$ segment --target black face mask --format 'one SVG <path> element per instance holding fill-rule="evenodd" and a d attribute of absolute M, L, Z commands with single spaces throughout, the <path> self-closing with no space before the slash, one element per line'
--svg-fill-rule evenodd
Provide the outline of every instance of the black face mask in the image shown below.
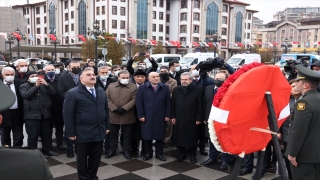
<path fill-rule="evenodd" d="M 71 72 L 74 74 L 79 74 L 81 72 L 81 68 L 72 68 Z"/>
<path fill-rule="evenodd" d="M 169 80 L 169 74 L 167 73 L 160 73 L 159 75 L 162 83 L 164 80 L 165 82 Z"/>
<path fill-rule="evenodd" d="M 223 86 L 221 85 L 225 82 L 224 81 L 218 80 L 214 80 L 214 84 L 218 87 Z"/>

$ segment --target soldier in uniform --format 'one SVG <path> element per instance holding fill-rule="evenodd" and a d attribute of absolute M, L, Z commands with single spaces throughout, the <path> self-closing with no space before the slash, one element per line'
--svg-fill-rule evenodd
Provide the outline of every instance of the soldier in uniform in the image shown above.
<path fill-rule="evenodd" d="M 293 180 L 320 180 L 320 145 L 319 141 L 320 135 L 320 108 L 319 104 L 320 100 L 320 94 L 316 91 L 320 81 L 320 74 L 313 71 L 300 65 L 295 67 L 298 71 L 297 79 L 296 77 L 297 82 L 295 87 L 302 95 L 296 103 L 291 115 L 293 117 L 290 125 L 287 149 L 286 151 L 286 155 L 291 164 L 290 163 L 292 174 Z"/>

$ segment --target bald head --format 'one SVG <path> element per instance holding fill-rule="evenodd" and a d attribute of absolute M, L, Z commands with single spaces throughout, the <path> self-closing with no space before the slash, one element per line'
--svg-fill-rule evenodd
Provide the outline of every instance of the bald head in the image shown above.
<path fill-rule="evenodd" d="M 151 72 L 150 74 L 149 72 L 148 79 L 151 83 L 153 85 L 157 85 L 160 81 L 159 74 L 156 72 Z"/>

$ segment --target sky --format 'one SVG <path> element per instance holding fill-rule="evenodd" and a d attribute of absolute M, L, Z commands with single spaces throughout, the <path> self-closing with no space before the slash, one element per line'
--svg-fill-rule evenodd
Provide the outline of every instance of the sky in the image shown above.
<path fill-rule="evenodd" d="M 251 5 L 246 9 L 258 10 L 259 12 L 254 15 L 255 16 L 264 21 L 264 23 L 267 23 L 273 20 L 273 14 L 274 14 L 279 11 L 283 11 L 285 8 L 290 7 L 320 7 L 320 0 L 238 0 L 249 4 Z M 27 0 L 0 0 L 0 6 L 4 6 L 17 5 L 26 4 Z M 44 1 L 46 0 L 29 0 L 29 3 L 34 3 Z"/>

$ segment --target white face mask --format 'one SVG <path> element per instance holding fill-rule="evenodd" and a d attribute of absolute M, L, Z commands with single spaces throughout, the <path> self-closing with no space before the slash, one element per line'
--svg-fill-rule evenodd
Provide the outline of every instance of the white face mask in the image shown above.
<path fill-rule="evenodd" d="M 192 70 L 192 75 L 195 76 L 199 76 L 199 71 L 195 70 Z"/>
<path fill-rule="evenodd" d="M 100 76 L 100 79 L 103 80 L 107 80 L 108 76 Z"/>
<path fill-rule="evenodd" d="M 111 75 L 111 71 L 108 71 L 108 75 Z"/>
<path fill-rule="evenodd" d="M 5 80 L 6 82 L 10 82 L 14 81 L 14 76 L 5 76 Z"/>
<path fill-rule="evenodd" d="M 175 68 L 175 72 L 179 72 L 180 70 L 180 66 L 176 67 Z"/>
<path fill-rule="evenodd" d="M 22 67 L 21 69 L 20 67 L 20 72 L 23 73 L 27 72 L 28 68 L 27 70 L 27 67 Z"/>
<path fill-rule="evenodd" d="M 38 77 L 31 77 L 33 78 L 29 78 L 29 82 L 34 84 L 34 82 L 35 84 L 38 79 Z"/>
<path fill-rule="evenodd" d="M 121 84 L 126 85 L 129 83 L 129 79 L 121 79 L 120 82 Z"/>
<path fill-rule="evenodd" d="M 118 76 L 118 75 L 120 71 L 116 71 L 114 74 L 116 75 L 114 76 Z"/>
<path fill-rule="evenodd" d="M 147 68 L 146 67 L 146 65 L 138 65 L 144 68 L 143 69 Z"/>
<path fill-rule="evenodd" d="M 60 69 L 55 69 L 55 74 L 60 74 Z"/>

